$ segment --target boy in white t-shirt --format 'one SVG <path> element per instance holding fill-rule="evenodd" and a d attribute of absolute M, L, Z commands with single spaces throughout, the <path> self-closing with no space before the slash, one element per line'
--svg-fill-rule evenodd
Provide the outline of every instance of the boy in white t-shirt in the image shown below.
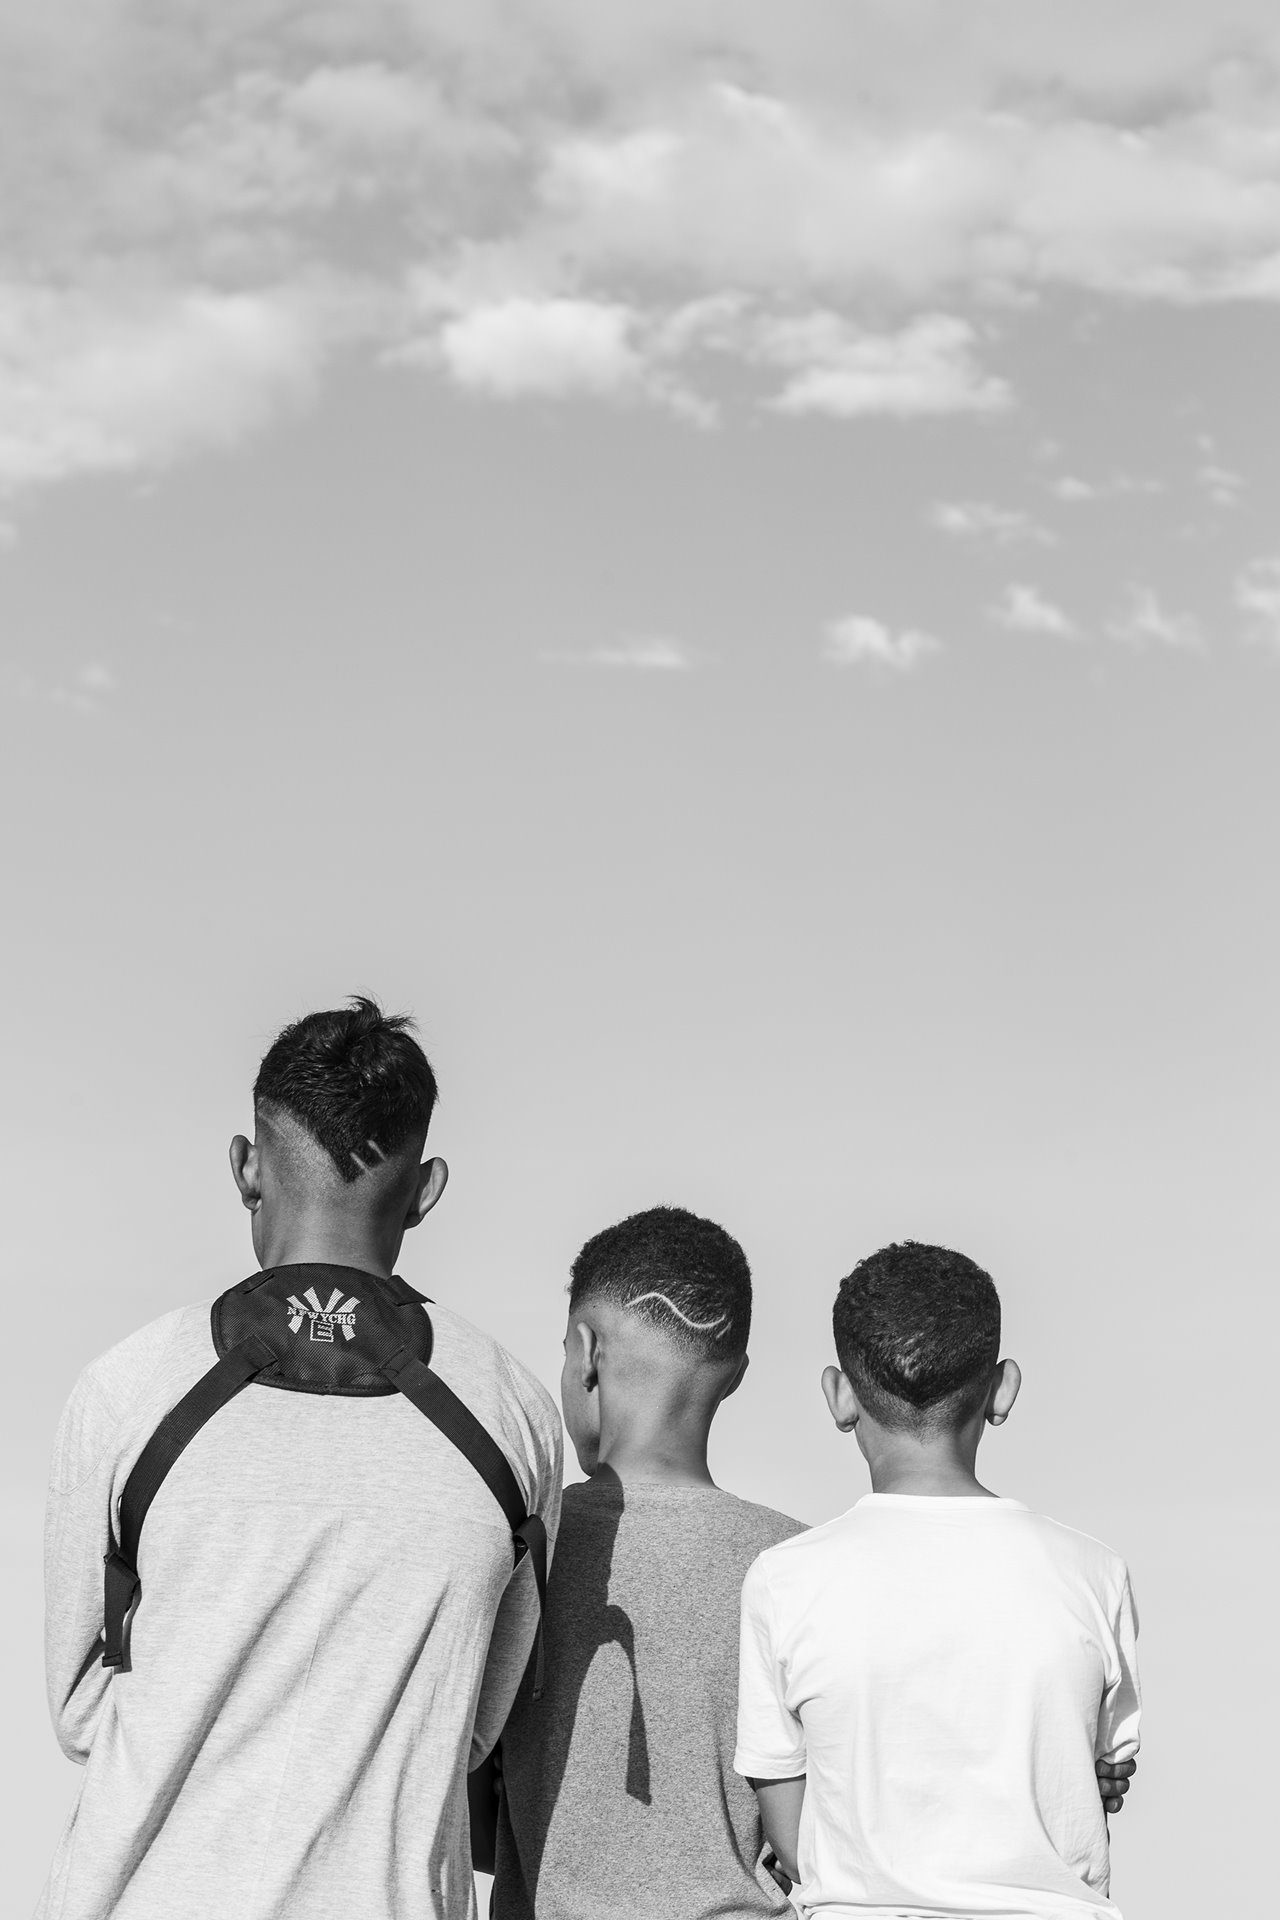
<path fill-rule="evenodd" d="M 966 1257 L 908 1241 L 873 1254 L 842 1282 L 833 1313 L 838 1366 L 825 1369 L 822 1387 L 837 1427 L 855 1432 L 874 1487 L 846 1515 L 766 1550 L 751 1567 L 743 1592 L 737 1767 L 757 1789 L 765 1833 L 797 1885 L 801 1912 L 826 1916 L 1001 1916 L 1001 1920 L 1120 1919 L 1109 1895 L 1108 1830 L 1094 1775 L 1100 1761 L 1117 1773 L 1115 1810 L 1140 1743 L 1135 1608 L 1125 1564 L 1104 1545 L 987 1491 L 973 1473 L 983 1426 L 1006 1420 L 1021 1386 L 1017 1363 L 999 1358 L 1000 1304 L 992 1280 Z"/>

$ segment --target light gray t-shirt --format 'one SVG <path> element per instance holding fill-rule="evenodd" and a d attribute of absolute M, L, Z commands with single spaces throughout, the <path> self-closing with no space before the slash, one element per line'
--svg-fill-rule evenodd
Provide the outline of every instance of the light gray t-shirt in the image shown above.
<path fill-rule="evenodd" d="M 74 1389 L 56 1439 L 46 1526 L 46 1655 L 51 1712 L 63 1751 L 86 1767 L 79 1797 L 63 1835 L 36 1920 L 469 1920 L 474 1913 L 464 1773 L 496 1740 L 529 1655 L 538 1614 L 530 1566 L 514 1571 L 511 1535 L 498 1505 L 462 1454 L 403 1397 L 335 1397 L 249 1386 L 196 1435 L 164 1481 L 143 1527 L 139 1563 L 143 1594 L 131 1630 L 132 1672 L 111 1675 L 89 1656 L 102 1624 L 102 1563 L 109 1523 L 131 1466 L 163 1415 L 215 1361 L 207 1305 L 176 1311 L 142 1329 L 87 1368 Z M 505 1451 L 530 1504 L 555 1535 L 561 1488 L 561 1421 L 546 1391 L 490 1337 L 435 1304 L 433 1365 Z"/>
<path fill-rule="evenodd" d="M 534 1702 L 527 1675 L 501 1739 L 504 1797 L 499 1819 L 494 1912 L 501 1920 L 685 1920 L 737 1920 L 792 1911 L 777 1884 L 757 1865 L 763 1844 L 754 1792 L 733 1770 L 740 1590 L 756 1554 L 801 1531 L 798 1522 L 717 1489 L 634 1485 L 598 1479 L 568 1488 L 549 1596 L 544 1695 Z"/>

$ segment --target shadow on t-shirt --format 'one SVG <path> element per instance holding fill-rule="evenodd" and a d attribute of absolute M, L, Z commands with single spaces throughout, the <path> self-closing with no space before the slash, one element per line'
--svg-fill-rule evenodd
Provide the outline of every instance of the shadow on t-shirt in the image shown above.
<path fill-rule="evenodd" d="M 597 1654 L 616 1644 L 628 1664 L 631 1694 L 626 1748 L 625 1793 L 647 1808 L 652 1804 L 650 1749 L 637 1672 L 635 1627 L 629 1613 L 609 1598 L 615 1544 L 625 1502 L 622 1485 L 606 1467 L 597 1474 L 592 1495 L 583 1500 L 578 1488 L 566 1489 L 567 1525 L 563 1526 L 552 1566 L 547 1603 L 545 1692 L 536 1704 L 531 1697 L 532 1659 L 503 1738 L 503 1768 L 513 1789 L 499 1819 L 499 1876 L 505 1896 L 496 1902 L 500 1910 L 533 1914 L 548 1829 L 560 1798 L 586 1681 Z M 510 1821 L 519 1831 L 518 1848 L 510 1849 Z"/>
<path fill-rule="evenodd" d="M 502 1738 L 504 1797 L 498 1818 L 496 1904 L 500 1920 L 596 1920 L 604 1913 L 667 1916 L 677 1887 L 681 1913 L 773 1916 L 788 1909 L 784 1896 L 757 1868 L 762 1839 L 754 1794 L 732 1767 L 736 1722 L 739 1601 L 743 1578 L 758 1553 L 801 1529 L 798 1523 L 709 1486 L 638 1484 L 624 1490 L 616 1475 L 602 1468 L 588 1482 L 566 1488 L 547 1599 L 545 1692 L 536 1703 L 526 1674 Z"/>
<path fill-rule="evenodd" d="M 598 1652 L 616 1643 L 627 1660 L 631 1683 L 625 1788 L 627 1795 L 647 1806 L 651 1804 L 650 1754 L 636 1664 L 635 1629 L 628 1612 L 609 1600 L 614 1545 L 626 1502 L 622 1484 L 607 1466 L 595 1475 L 595 1488 L 609 1487 L 616 1497 L 605 1504 L 593 1505 L 590 1525 L 574 1528 L 565 1553 L 557 1564 L 549 1603 L 561 1631 L 553 1626 L 554 1690 L 551 1707 L 556 1723 L 554 1749 L 560 1772 L 548 1784 L 553 1805 L 558 1798 L 586 1677 Z"/>

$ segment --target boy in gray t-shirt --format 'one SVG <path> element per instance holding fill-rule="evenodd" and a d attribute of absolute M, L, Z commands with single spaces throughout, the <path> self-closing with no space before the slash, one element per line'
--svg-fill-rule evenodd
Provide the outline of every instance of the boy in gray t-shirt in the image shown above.
<path fill-rule="evenodd" d="M 744 1377 L 751 1304 L 750 1273 L 741 1247 L 721 1228 L 681 1210 L 657 1207 L 591 1239 L 574 1264 L 561 1391 L 566 1423 L 587 1482 L 567 1489 L 548 1598 L 545 1685 L 539 1700 L 527 1674 L 501 1740 L 494 1914 L 502 1920 L 658 1920 L 771 1915 L 791 1912 L 783 1889 L 761 1863 L 763 1840 L 752 1789 L 733 1771 L 739 1594 L 746 1571 L 759 1552 L 801 1531 L 799 1523 L 716 1488 L 707 1465 L 707 1434 L 718 1406 Z"/>

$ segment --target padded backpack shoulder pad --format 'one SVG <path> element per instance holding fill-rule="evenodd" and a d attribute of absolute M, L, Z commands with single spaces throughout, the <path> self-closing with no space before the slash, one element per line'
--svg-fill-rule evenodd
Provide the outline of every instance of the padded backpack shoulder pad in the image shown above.
<path fill-rule="evenodd" d="M 274 1363 L 257 1374 L 257 1383 L 293 1391 L 368 1397 L 393 1394 L 397 1389 L 381 1368 L 400 1349 L 429 1366 L 434 1336 L 424 1297 L 395 1276 L 386 1281 L 355 1270 L 297 1265 L 257 1274 L 222 1295 L 211 1308 L 211 1329 L 214 1346 L 220 1358 L 253 1333 L 271 1349 Z M 334 1284 L 349 1275 L 350 1287 Z"/>

